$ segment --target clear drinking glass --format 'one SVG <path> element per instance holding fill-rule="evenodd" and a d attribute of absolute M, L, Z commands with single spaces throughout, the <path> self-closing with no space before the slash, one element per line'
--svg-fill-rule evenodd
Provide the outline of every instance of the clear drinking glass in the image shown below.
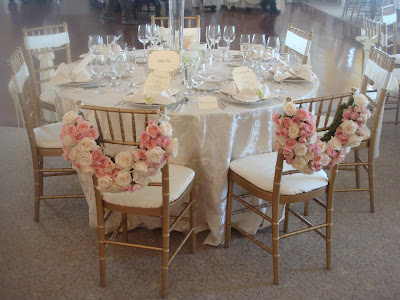
<path fill-rule="evenodd" d="M 212 47 L 217 44 L 218 44 L 221 38 L 221 34 L 220 25 L 209 25 L 208 28 L 208 39 L 210 40 Z M 215 46 L 214 48 L 216 48 Z"/>
<path fill-rule="evenodd" d="M 192 47 L 191 49 L 198 52 L 198 57 L 201 62 L 208 58 L 208 46 L 206 43 L 198 42 L 194 42 L 192 43 Z"/>
<path fill-rule="evenodd" d="M 220 53 L 220 60 L 221 62 L 225 62 L 227 57 L 228 49 L 229 51 L 229 45 L 228 43 L 224 41 L 220 41 L 218 45 L 218 49 Z"/>
<path fill-rule="evenodd" d="M 228 25 L 224 26 L 223 38 L 228 45 L 228 50 L 230 50 L 230 43 L 234 41 L 236 36 L 235 33 L 235 26 L 231 25 Z"/>
<path fill-rule="evenodd" d="M 131 79 L 131 81 L 128 86 L 129 88 L 135 87 L 135 85 L 133 81 L 134 72 L 136 65 L 136 51 L 135 47 L 131 46 L 128 46 L 127 48 L 126 59 L 127 65 L 127 69 L 130 75 Z"/>
<path fill-rule="evenodd" d="M 119 42 L 115 44 L 114 51 L 116 58 L 115 57 L 115 62 L 113 66 L 116 74 L 119 78 L 120 83 L 122 82 L 122 76 L 126 70 L 126 60 L 127 58 L 126 53 L 127 47 L 127 43 L 123 42 Z M 125 90 L 122 86 L 122 84 L 120 84 L 121 85 L 114 90 L 117 92 L 124 92 Z"/>
<path fill-rule="evenodd" d="M 240 39 L 240 50 L 242 54 L 243 58 L 243 62 L 244 62 L 248 51 L 249 51 L 249 46 L 251 41 L 251 37 L 250 34 L 241 34 Z"/>
<path fill-rule="evenodd" d="M 158 25 L 154 24 L 153 25 L 149 25 L 150 27 L 150 31 L 149 29 L 150 34 L 149 38 L 151 45 L 151 47 L 153 47 L 157 45 L 159 41 L 160 35 L 160 30 Z"/>
<path fill-rule="evenodd" d="M 104 55 L 102 54 L 98 54 L 96 55 L 92 55 L 92 58 L 90 64 L 91 70 L 95 77 L 97 77 L 99 81 L 99 83 L 95 91 L 94 92 L 95 94 L 99 94 L 103 92 L 100 89 L 100 83 L 103 77 L 104 71 L 104 66 L 105 62 Z"/>
<path fill-rule="evenodd" d="M 150 40 L 151 32 L 150 25 L 146 24 L 143 24 L 138 26 L 138 39 L 143 45 L 143 49 L 146 49 L 146 45 L 149 41 Z"/>
<path fill-rule="evenodd" d="M 102 45 L 103 45 L 103 39 L 100 35 L 96 34 L 94 35 L 89 35 L 88 44 L 89 49 L 90 53 L 95 54 L 97 55 L 100 50 Z"/>
<path fill-rule="evenodd" d="M 265 34 L 260 33 L 257 33 L 253 34 L 252 40 L 252 44 L 260 44 L 264 46 L 266 45 L 266 43 Z"/>
<path fill-rule="evenodd" d="M 273 91 L 279 94 L 279 95 L 286 94 L 287 92 L 287 90 L 283 88 L 283 82 L 285 73 L 288 71 L 289 67 L 289 54 L 287 53 L 282 55 L 281 60 L 285 63 L 281 63 L 277 65 L 276 72 L 279 78 L 280 85 L 278 89 L 277 89 Z"/>
<path fill-rule="evenodd" d="M 279 37 L 275 36 L 270 36 L 267 41 L 267 48 L 271 48 L 272 50 L 272 57 L 274 61 L 277 61 L 279 57 L 280 49 L 280 41 Z"/>

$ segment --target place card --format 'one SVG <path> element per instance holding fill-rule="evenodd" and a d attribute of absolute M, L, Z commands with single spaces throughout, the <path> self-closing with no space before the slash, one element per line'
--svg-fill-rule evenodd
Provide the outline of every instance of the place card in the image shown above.
<path fill-rule="evenodd" d="M 145 93 L 145 97 L 155 97 L 153 96 L 158 95 L 163 91 L 168 91 L 172 80 L 172 75 L 173 74 L 164 72 L 158 71 L 152 71 L 148 76 L 145 81 L 143 85 L 143 86 Z"/>
<path fill-rule="evenodd" d="M 148 58 L 148 66 L 150 71 L 157 71 L 175 74 L 179 71 L 180 67 L 180 55 L 179 51 L 171 50 L 150 50 Z"/>
<path fill-rule="evenodd" d="M 213 96 L 201 96 L 197 98 L 199 109 L 213 109 L 218 108 L 217 97 Z"/>
<path fill-rule="evenodd" d="M 256 75 L 255 74 L 251 68 L 247 66 L 240 66 L 242 67 L 237 67 L 232 70 L 232 74 L 234 82 L 239 91 L 243 90 L 243 88 L 258 89 L 259 87 L 259 82 Z"/>

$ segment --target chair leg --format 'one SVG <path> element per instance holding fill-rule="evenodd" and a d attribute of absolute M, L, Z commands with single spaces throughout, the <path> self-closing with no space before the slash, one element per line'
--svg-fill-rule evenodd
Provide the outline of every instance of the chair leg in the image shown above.
<path fill-rule="evenodd" d="M 227 199 L 226 212 L 225 231 L 225 248 L 228 248 L 229 246 L 231 234 L 231 226 L 232 206 L 232 197 L 233 181 L 229 175 L 228 182 L 228 192 Z"/>
<path fill-rule="evenodd" d="M 163 239 L 162 246 L 162 290 L 161 294 L 162 298 L 166 298 L 167 296 L 167 289 L 168 271 L 169 249 L 169 217 L 167 212 L 167 214 L 163 213 L 163 218 L 162 239 Z"/>
<path fill-rule="evenodd" d="M 121 217 L 122 217 L 124 221 L 123 222 L 123 227 L 122 225 L 123 233 L 123 242 L 127 243 L 128 241 L 127 224 L 127 214 L 125 213 L 121 213 Z"/>
<path fill-rule="evenodd" d="M 309 214 L 309 207 L 310 201 L 308 200 L 307 199 L 304 203 L 304 216 L 308 216 Z"/>
<path fill-rule="evenodd" d="M 195 193 L 194 188 L 193 188 L 190 195 L 191 204 L 190 211 L 190 229 L 193 230 L 191 236 L 191 253 L 193 254 L 195 253 L 196 245 L 196 237 L 195 214 Z"/>
<path fill-rule="evenodd" d="M 34 178 L 35 196 L 35 201 L 34 216 L 34 220 L 35 222 L 39 222 L 40 203 L 40 193 L 41 189 L 40 184 L 41 180 L 40 179 L 41 174 L 40 176 L 39 168 L 36 166 L 35 165 L 34 174 Z"/>
<path fill-rule="evenodd" d="M 374 194 L 375 196 L 374 189 L 374 159 L 370 153 L 369 152 L 368 157 L 369 164 L 368 167 L 369 187 L 370 191 L 370 207 L 371 213 L 374 213 Z"/>
<path fill-rule="evenodd" d="M 273 253 L 273 257 L 274 279 L 274 284 L 278 285 L 279 283 L 279 226 L 278 219 L 279 221 L 278 214 L 278 201 L 274 201 L 272 207 L 272 223 Z"/>
<path fill-rule="evenodd" d="M 396 126 L 399 122 L 399 117 L 400 101 L 400 93 L 398 93 L 397 100 L 396 109 L 395 120 L 395 124 Z"/>
<path fill-rule="evenodd" d="M 356 187 L 359 188 L 360 188 L 360 167 L 359 165 L 355 165 L 355 169 L 356 183 Z M 354 151 L 354 161 L 355 163 L 359 163 L 360 162 L 359 151 L 360 150 L 356 149 Z"/>
<path fill-rule="evenodd" d="M 104 211 L 103 207 L 98 207 L 97 210 L 98 228 L 99 248 L 99 255 L 100 275 L 100 286 L 105 287 L 106 285 L 105 264 L 105 246 L 104 242 L 105 238 L 104 217 Z"/>
<path fill-rule="evenodd" d="M 284 230 L 283 228 L 284 233 L 288 233 L 289 219 L 290 214 L 288 208 L 290 208 L 290 204 L 286 204 L 285 215 L 284 226 Z"/>
<path fill-rule="evenodd" d="M 326 221 L 327 225 L 326 230 L 326 267 L 329 271 L 331 268 L 331 257 L 332 231 L 332 215 L 333 211 L 332 198 L 328 196 L 327 202 L 326 205 Z"/>

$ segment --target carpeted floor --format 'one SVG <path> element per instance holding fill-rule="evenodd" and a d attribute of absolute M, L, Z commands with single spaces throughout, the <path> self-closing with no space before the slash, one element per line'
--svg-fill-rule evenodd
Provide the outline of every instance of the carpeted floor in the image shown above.
<path fill-rule="evenodd" d="M 381 146 L 381 155 L 376 161 L 376 213 L 370 214 L 368 196 L 364 193 L 336 193 L 334 203 L 333 256 L 333 268 L 329 271 L 325 270 L 324 241 L 313 232 L 285 239 L 280 243 L 280 286 L 273 285 L 272 257 L 257 246 L 234 231 L 230 249 L 203 245 L 207 232 L 198 233 L 197 253 L 191 255 L 187 244 L 169 267 L 169 299 L 400 299 L 400 210 L 399 199 L 400 189 L 398 184 L 400 153 L 400 126 L 384 125 Z M 0 127 L 0 148 L 2 167 L 0 172 L 1 188 L 0 213 L 0 299 L 155 299 L 160 297 L 161 259 L 160 254 L 136 249 L 111 248 L 107 255 L 107 288 L 99 287 L 97 232 L 88 227 L 88 214 L 86 202 L 82 199 L 45 201 L 41 208 L 41 219 L 39 223 L 33 222 L 33 186 L 29 152 L 25 154 L 21 137 L 16 128 Z M 48 192 L 80 192 L 79 183 L 76 178 L 71 177 L 65 180 L 60 178 L 48 178 Z M 145 243 L 160 244 L 161 230 L 138 229 L 129 233 L 129 238 Z M 342 187 L 351 180 L 351 174 L 340 171 L 336 185 Z M 268 227 L 257 234 L 257 238 L 269 244 L 271 231 Z M 317 221 L 323 217 L 319 206 L 311 206 L 311 219 Z M 183 235 L 173 231 L 171 242 L 173 248 Z M 46 162 L 50 165 L 63 164 L 58 158 Z M 292 219 L 291 228 L 301 224 Z"/>

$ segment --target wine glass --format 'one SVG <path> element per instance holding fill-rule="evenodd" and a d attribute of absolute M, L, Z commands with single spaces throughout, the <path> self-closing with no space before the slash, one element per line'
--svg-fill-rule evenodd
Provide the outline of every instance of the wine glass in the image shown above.
<path fill-rule="evenodd" d="M 113 64 L 113 68 L 116 74 L 119 78 L 120 83 L 122 83 L 122 77 L 122 76 L 126 69 L 126 60 L 127 58 L 126 53 L 127 47 L 127 43 L 123 42 L 119 42 L 114 44 L 113 50 L 115 54 L 115 63 Z M 122 86 L 122 84 L 114 90 L 117 92 L 124 92 L 125 90 Z"/>
<path fill-rule="evenodd" d="M 96 34 L 94 35 L 89 35 L 88 44 L 89 50 L 91 54 L 99 54 L 100 51 L 103 44 L 103 39 L 100 35 Z"/>
<path fill-rule="evenodd" d="M 281 59 L 285 63 L 278 64 L 276 69 L 276 73 L 275 74 L 274 79 L 279 79 L 280 87 L 277 89 L 273 91 L 277 93 L 280 95 L 287 93 L 287 90 L 283 88 L 283 82 L 285 73 L 289 70 L 289 54 L 287 53 L 285 54 L 283 54 Z"/>
<path fill-rule="evenodd" d="M 260 33 L 256 33 L 254 34 L 253 35 L 252 40 L 252 44 L 259 44 L 264 46 L 266 45 L 265 34 Z"/>
<path fill-rule="evenodd" d="M 205 94 L 206 87 L 205 84 L 212 74 L 212 65 L 211 61 L 213 60 L 209 59 L 211 60 L 205 60 L 205 61 L 198 64 L 197 68 L 197 72 L 195 78 L 198 82 L 202 82 L 202 84 L 197 84 L 199 89 L 203 84 L 203 91 L 202 95 L 206 95 Z"/>
<path fill-rule="evenodd" d="M 208 28 L 208 37 L 211 43 L 212 47 L 217 44 L 218 44 L 221 38 L 221 36 L 220 25 L 209 25 Z"/>
<path fill-rule="evenodd" d="M 143 44 L 144 49 L 146 49 L 146 44 L 149 42 L 151 34 L 150 29 L 150 25 L 146 24 L 143 24 L 138 26 L 138 37 L 139 41 Z"/>
<path fill-rule="evenodd" d="M 243 62 L 244 62 L 248 51 L 249 51 L 249 47 L 251 39 L 251 38 L 250 34 L 241 34 L 240 39 L 240 50 L 242 54 L 243 58 Z"/>
<path fill-rule="evenodd" d="M 267 48 L 273 49 L 272 50 L 272 56 L 273 60 L 278 61 L 280 49 L 280 41 L 279 37 L 275 36 L 270 36 L 267 41 Z"/>
<path fill-rule="evenodd" d="M 230 43 L 234 41 L 236 36 L 235 33 L 235 26 L 231 25 L 228 25 L 224 26 L 223 38 L 228 45 L 228 52 L 230 49 Z"/>
<path fill-rule="evenodd" d="M 131 46 L 128 46 L 127 49 L 126 55 L 127 69 L 130 75 L 131 79 L 131 81 L 128 86 L 129 88 L 135 87 L 135 85 L 133 81 L 134 72 L 136 65 L 136 51 L 135 47 Z"/>
<path fill-rule="evenodd" d="M 100 89 L 100 82 L 102 78 L 104 70 L 105 59 L 103 54 L 95 54 L 97 55 L 92 55 L 90 65 L 92 73 L 98 78 L 99 82 L 99 83 L 95 91 L 94 92 L 95 94 L 99 94 L 103 92 Z"/>
<path fill-rule="evenodd" d="M 160 30 L 158 25 L 154 24 L 153 25 L 149 25 L 150 29 L 149 31 L 150 33 L 149 39 L 152 47 L 156 46 L 159 40 L 160 34 Z"/>

